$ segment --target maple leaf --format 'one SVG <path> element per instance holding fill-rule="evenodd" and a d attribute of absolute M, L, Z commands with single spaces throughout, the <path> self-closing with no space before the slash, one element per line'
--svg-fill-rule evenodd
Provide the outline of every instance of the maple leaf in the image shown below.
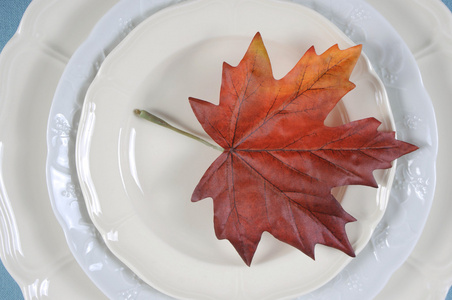
<path fill-rule="evenodd" d="M 189 101 L 198 120 L 209 135 L 224 151 L 212 164 L 204 174 L 192 195 L 193 202 L 210 197 L 214 200 L 214 225 L 217 238 L 229 240 L 247 265 L 250 265 L 263 231 L 271 233 L 274 237 L 297 248 L 314 259 L 314 248 L 317 243 L 336 248 L 353 257 L 354 251 L 345 233 L 345 224 L 356 220 L 345 211 L 331 193 L 333 187 L 348 185 L 362 185 L 378 187 L 372 173 L 376 169 L 390 168 L 392 160 L 417 149 L 417 147 L 395 139 L 395 133 L 376 131 L 381 123 L 372 117 L 335 127 L 324 126 L 325 118 L 343 96 L 356 86 L 348 80 L 362 50 L 360 45 L 341 51 L 336 44 L 319 56 L 312 46 L 288 74 L 280 80 L 274 79 L 269 58 L 259 32 L 254 38 L 245 55 L 236 68 L 224 63 L 219 105 L 190 97 Z"/>

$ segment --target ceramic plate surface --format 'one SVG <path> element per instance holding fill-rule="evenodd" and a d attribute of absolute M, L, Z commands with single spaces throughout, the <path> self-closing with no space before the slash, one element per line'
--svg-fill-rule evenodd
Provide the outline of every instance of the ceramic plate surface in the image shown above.
<path fill-rule="evenodd" d="M 205 299 L 274 299 L 302 294 L 321 286 L 335 276 L 351 258 L 339 251 L 317 245 L 315 262 L 295 249 L 265 236 L 260 244 L 251 268 L 246 266 L 228 242 L 216 240 L 213 230 L 213 213 L 211 200 L 196 205 L 190 202 L 191 195 L 197 183 L 212 162 L 219 156 L 219 152 L 160 127 L 154 126 L 135 117 L 132 112 L 137 107 L 143 107 L 176 122 L 178 126 L 208 139 L 191 110 L 188 99 L 191 94 L 218 102 L 223 60 L 235 66 L 243 56 L 254 34 L 259 31 L 266 40 L 276 78 L 282 78 L 313 44 L 320 54 L 336 43 L 343 49 L 354 45 L 350 40 L 325 18 L 312 10 L 295 4 L 272 1 L 197 0 L 174 6 L 148 19 L 135 30 L 107 57 L 87 94 L 81 119 L 77 144 L 76 159 L 82 189 L 91 218 L 103 236 L 109 248 L 141 278 L 153 286 L 176 298 Z M 342 206 L 359 221 L 347 225 L 348 236 L 357 253 L 365 246 L 385 209 L 395 168 L 376 173 L 379 189 L 360 186 L 351 186 L 338 191 Z M 382 131 L 392 130 L 393 123 L 384 88 L 366 59 L 362 56 L 350 78 L 358 87 L 343 99 L 343 113 L 339 109 L 331 114 L 327 124 L 333 126 L 343 124 L 342 120 L 355 120 L 373 116 L 382 122 Z"/>
<path fill-rule="evenodd" d="M 375 294 L 385 282 L 387 277 L 386 273 L 390 274 L 399 265 L 398 261 L 403 261 L 404 253 L 402 250 L 408 251 L 410 246 L 414 244 L 415 238 L 405 239 L 406 243 L 398 244 L 392 244 L 387 248 L 382 246 L 389 245 L 388 241 L 393 233 L 397 234 L 397 230 L 404 229 L 401 225 L 396 223 L 391 226 L 383 226 L 378 235 L 374 235 L 373 239 L 377 239 L 382 242 L 377 243 L 377 240 L 373 240 L 372 247 L 367 247 L 365 250 L 372 259 L 365 259 L 366 263 L 371 264 L 373 272 L 369 272 L 369 269 L 363 268 L 362 260 L 357 259 L 353 267 L 349 267 L 343 272 L 324 289 L 321 289 L 311 296 L 318 298 L 322 295 L 328 297 L 328 295 L 345 295 L 349 298 L 353 295 L 359 298 L 364 294 Z M 370 43 L 374 48 L 376 40 L 371 39 L 371 43 L 365 39 L 369 38 L 383 38 L 379 40 L 383 45 L 385 40 L 397 44 L 399 43 L 398 38 L 386 23 L 370 8 L 363 3 L 351 1 L 345 5 L 332 6 L 327 3 L 319 1 L 315 3 L 303 3 L 320 11 L 334 22 L 358 42 L 364 42 L 365 45 Z M 393 51 L 375 51 L 373 57 L 379 68 L 380 73 L 388 80 L 387 85 L 398 78 L 404 79 L 396 82 L 393 86 L 397 87 L 398 84 L 406 82 L 408 74 L 415 77 L 414 80 L 419 80 L 409 64 L 401 67 L 399 63 L 395 69 L 385 68 L 385 64 L 392 62 L 380 59 L 379 54 L 386 58 L 393 57 L 393 60 L 397 60 L 400 56 L 405 57 L 410 55 L 406 53 L 398 53 L 406 49 L 402 47 L 398 47 Z M 56 116 L 51 125 L 56 126 L 61 123 L 71 125 L 63 127 L 70 130 L 72 123 L 66 123 L 65 116 L 71 118 L 78 108 L 79 103 L 72 103 L 75 107 L 71 106 L 63 109 L 64 114 Z M 122 17 L 118 18 L 120 27 L 126 32 L 132 28 L 137 24 L 134 18 L 127 17 Z M 401 258 L 399 254 L 395 259 L 382 260 L 388 262 L 389 267 L 381 264 L 381 251 L 402 253 Z M 65 205 L 61 205 L 60 211 L 72 227 L 75 221 L 70 219 L 72 210 L 64 210 Z M 79 69 L 86 69 L 91 70 L 92 66 L 97 66 L 103 55 L 99 55 L 95 61 L 89 66 L 78 65 Z M 110 259 L 102 261 L 103 256 L 96 260 L 96 265 L 101 265 L 105 267 L 113 265 Z M 140 294 L 143 287 L 139 282 L 135 282 L 136 287 L 135 294 Z M 375 32 L 368 28 L 375 28 L 375 21 L 380 29 L 378 34 L 384 33 L 382 37 Z M 401 99 L 396 90 L 393 90 L 393 99 Z M 417 89 L 413 89 L 414 94 L 423 95 Z M 414 236 L 421 230 L 415 226 Z M 377 280 L 367 280 L 373 274 Z M 423 111 L 429 111 L 424 109 L 422 105 L 418 108 Z M 70 95 L 71 91 L 66 91 L 66 95 Z M 68 185 L 72 188 L 72 184 L 70 180 Z M 107 53 L 112 46 L 106 48 Z M 425 192 L 427 196 L 429 192 L 427 188 Z M 408 207 L 402 207 L 405 212 Z M 123 269 L 118 267 L 118 273 Z M 128 282 L 133 283 L 133 277 Z M 65 150 L 59 152 L 64 155 Z M 91 272 L 91 275 L 100 274 Z M 396 209 L 401 210 L 396 204 Z M 376 245 L 380 246 L 377 248 L 373 247 Z M 370 18 L 373 22 L 368 22 Z M 57 199 L 61 199 L 57 194 Z M 425 203 L 427 208 L 429 203 Z M 418 220 L 422 224 L 422 219 Z M 83 235 L 78 236 L 83 239 Z M 123 275 L 119 275 L 121 280 Z M 110 289 L 114 284 L 110 284 Z M 100 255 L 104 252 L 99 251 Z M 401 62 L 407 62 L 402 59 Z M 409 97 L 408 94 L 403 97 Z M 385 258 L 389 258 L 386 254 Z M 325 290 L 330 292 L 325 293 Z M 89 258 L 92 259 L 94 255 Z"/>

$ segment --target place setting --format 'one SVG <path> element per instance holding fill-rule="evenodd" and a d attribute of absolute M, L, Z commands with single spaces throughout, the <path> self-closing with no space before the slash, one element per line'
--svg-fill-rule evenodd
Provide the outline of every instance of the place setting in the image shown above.
<path fill-rule="evenodd" d="M 19 30 L 1 53 L 0 64 L 1 249 L 1 261 L 20 286 L 25 299 L 105 299 L 445 299 L 452 277 L 449 229 L 446 171 L 451 162 L 446 156 L 450 88 L 447 84 L 452 44 L 448 25 L 452 19 L 447 7 L 438 1 L 408 1 L 318 0 L 168 0 L 150 1 L 130 0 L 69 3 L 65 1 L 34 0 L 26 11 Z M 83 20 L 75 16 L 86 10 Z"/>

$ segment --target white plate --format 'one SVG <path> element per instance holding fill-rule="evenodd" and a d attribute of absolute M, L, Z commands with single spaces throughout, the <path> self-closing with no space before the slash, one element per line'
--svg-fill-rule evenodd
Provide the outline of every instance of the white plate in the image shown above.
<path fill-rule="evenodd" d="M 0 57 L 0 243 L 0 255 L 5 266 L 19 284 L 26 299 L 48 298 L 59 299 L 100 299 L 104 296 L 87 277 L 75 261 L 65 242 L 64 235 L 54 215 L 50 203 L 45 178 L 45 163 L 47 150 L 45 140 L 48 113 L 56 86 L 67 62 L 75 49 L 86 37 L 89 30 L 95 23 L 116 1 L 106 0 L 96 1 L 96 6 L 87 10 L 92 0 L 70 1 L 43 1 L 37 0 L 30 4 L 22 22 L 19 31 L 4 49 Z M 83 21 L 74 29 L 74 16 L 83 11 Z"/>
<path fill-rule="evenodd" d="M 354 45 L 348 38 L 326 19 L 312 10 L 296 4 L 273 1 L 253 0 L 196 0 L 171 7 L 149 18 L 136 29 L 107 57 L 88 91 L 80 121 L 76 150 L 76 162 L 82 189 L 90 216 L 109 248 L 142 279 L 156 288 L 177 298 L 204 299 L 274 299 L 296 296 L 314 290 L 334 277 L 352 259 L 340 251 L 317 245 L 315 262 L 292 247 L 265 236 L 260 243 L 251 267 L 246 266 L 228 242 L 216 240 L 213 230 L 213 213 L 211 200 L 196 204 L 190 202 L 192 192 L 204 172 L 220 153 L 192 140 L 136 118 L 132 113 L 135 107 L 143 107 L 174 120 L 180 127 L 209 139 L 190 108 L 188 97 L 194 95 L 217 102 L 221 83 L 221 68 L 224 61 L 236 66 L 243 56 L 254 34 L 259 30 L 266 42 L 276 79 L 280 78 L 294 66 L 303 53 L 313 45 L 320 54 L 336 43 L 343 49 Z M 347 225 L 347 234 L 357 254 L 365 246 L 385 209 L 395 168 L 376 172 L 379 189 L 354 185 L 343 189 L 344 196 L 339 199 L 346 210 L 359 221 Z M 327 125 L 340 125 L 344 119 L 355 120 L 373 116 L 382 122 L 381 131 L 395 130 L 383 85 L 371 69 L 368 61 L 362 55 L 350 79 L 358 86 L 343 99 L 344 113 L 333 113 Z"/>
<path fill-rule="evenodd" d="M 333 283 L 329 285 L 327 290 L 331 290 L 331 294 L 340 294 L 342 293 L 351 294 L 355 293 L 358 298 L 364 291 L 367 293 L 376 293 L 384 283 L 387 277 L 381 276 L 381 272 L 388 274 L 394 270 L 399 265 L 393 261 L 395 260 L 390 260 L 388 264 L 391 266 L 386 270 L 384 266 L 376 264 L 375 266 L 375 261 L 379 263 L 379 257 L 375 255 L 371 247 L 368 253 L 369 257 L 373 257 L 375 258 L 370 260 L 370 263 L 374 263 L 372 270 L 375 277 L 380 284 L 376 284 L 376 281 L 369 281 L 362 283 L 356 280 L 360 278 L 366 278 L 369 276 L 363 275 L 363 269 L 358 267 L 363 265 L 358 263 L 354 266 L 354 271 L 350 273 L 350 270 L 341 273 L 339 277 L 335 279 Z M 323 8 L 326 15 L 332 16 L 337 18 L 338 24 L 340 26 L 351 35 L 361 39 L 363 33 L 367 33 L 362 30 L 363 26 L 367 29 L 366 25 L 371 28 L 376 26 L 372 22 L 366 23 L 362 22 L 368 20 L 370 16 L 366 12 L 363 8 L 361 4 L 356 5 L 354 10 L 352 5 L 339 5 L 334 7 L 334 9 L 326 5 L 326 11 L 325 6 L 317 5 L 322 3 L 317 2 L 315 8 L 320 10 Z M 392 228 L 387 227 L 383 227 L 379 234 L 375 237 L 381 243 L 373 243 L 374 247 L 375 245 L 384 246 L 383 242 L 388 243 L 386 237 L 390 237 L 389 232 L 390 234 L 393 228 L 404 230 L 402 225 L 401 227 L 400 224 L 393 224 Z M 130 23 L 130 19 L 124 18 L 119 18 L 120 21 L 129 20 L 129 22 L 121 22 L 121 25 L 128 24 L 126 27 L 128 29 L 133 26 L 133 21 Z M 388 72 L 391 69 L 387 69 L 383 70 L 385 76 L 387 76 L 389 81 L 393 79 Z M 396 257 L 395 262 L 404 259 L 403 251 L 398 251 L 399 255 L 401 252 L 402 254 L 400 259 L 400 255 Z M 409 247 L 415 243 L 415 239 L 407 240 L 407 244 L 405 246 Z M 381 28 L 386 28 L 387 24 L 383 21 L 384 24 L 379 24 Z M 354 286 L 358 287 L 357 290 L 353 289 L 349 289 L 350 286 Z M 408 67 L 408 72 L 411 76 L 413 72 Z M 377 17 L 375 22 L 381 22 L 382 20 Z M 336 11 L 337 16 L 331 13 L 332 11 Z M 385 247 L 380 247 L 379 251 L 380 250 L 385 250 Z M 403 80 L 402 81 L 406 80 L 406 75 L 404 78 L 402 75 Z M 66 114 L 71 118 L 71 113 Z M 394 250 L 397 251 L 398 247 L 395 247 Z M 396 69 L 396 71 L 401 71 L 400 69 Z M 421 107 L 418 109 L 423 110 L 423 108 Z M 397 48 L 396 50 L 398 51 L 401 49 Z M 386 63 L 390 63 L 390 61 L 386 61 Z M 375 271 L 380 270 L 380 273 Z M 399 41 L 392 41 L 397 43 Z M 59 118 L 56 120 L 61 121 Z M 69 224 L 72 225 L 73 221 Z M 345 20 L 340 18 L 346 18 Z M 399 40 L 396 37 L 395 40 Z M 384 61 L 379 63 L 385 63 Z M 332 290 L 331 287 L 335 287 Z M 391 250 L 390 246 L 388 249 Z M 396 93 L 396 98 L 398 98 Z M 369 260 L 366 262 L 369 263 Z M 425 208 L 424 211 L 425 214 Z M 423 221 L 419 220 L 421 222 Z M 107 266 L 109 265 L 105 264 Z"/>
<path fill-rule="evenodd" d="M 444 299 L 452 280 L 452 268 L 450 255 L 452 247 L 449 237 L 452 227 L 452 220 L 449 216 L 451 202 L 446 197 L 451 193 L 450 185 L 446 182 L 452 161 L 447 158 L 448 132 L 450 124 L 447 114 L 452 110 L 449 100 L 452 93 L 449 88 L 451 78 L 450 67 L 441 67 L 451 62 L 452 43 L 450 36 L 452 18 L 449 11 L 440 1 L 432 0 L 371 0 L 373 4 L 387 17 L 405 39 L 418 60 L 424 79 L 437 111 L 440 137 L 442 141 L 439 153 L 437 193 L 424 234 L 409 259 L 390 280 L 378 299 Z M 53 234 L 55 228 L 45 189 L 39 181 L 43 181 L 39 174 L 44 174 L 45 156 L 45 145 L 35 146 L 37 156 L 24 172 L 36 175 L 27 189 L 23 189 L 23 173 L 13 173 L 8 170 L 18 169 L 15 163 L 19 158 L 8 164 L 3 163 L 0 211 L 2 215 L 0 256 L 6 267 L 20 285 L 27 299 L 71 299 L 98 299 L 103 298 L 89 282 L 70 255 L 60 258 L 58 249 L 66 249 L 64 234 Z M 66 53 L 68 58 L 89 30 L 95 18 L 117 1 L 88 1 L 34 0 L 24 17 L 20 31 L 2 52 L 0 59 L 0 72 L 1 80 L 0 99 L 2 115 L 10 115 L 6 120 L 20 119 L 24 110 L 7 108 L 18 106 L 28 106 L 33 103 L 40 104 L 33 107 L 34 127 L 17 126 L 10 138 L 15 140 L 9 145 L 3 144 L 4 148 L 23 149 L 15 146 L 21 140 L 32 140 L 37 135 L 44 134 L 47 117 L 46 107 L 50 107 L 51 95 L 37 94 L 33 91 L 24 92 L 25 87 L 36 81 L 51 93 L 55 88 L 59 77 L 66 60 L 49 57 L 53 64 L 38 64 L 43 48 Z M 344 274 L 337 282 L 342 282 L 353 291 L 361 291 L 368 288 L 359 276 Z M 345 30 L 349 28 L 351 33 L 363 33 L 356 27 L 353 18 L 338 25 Z M 397 240 L 386 239 L 386 231 L 381 231 L 378 245 L 398 246 Z M 364 11 L 360 12 L 360 7 L 344 7 L 349 13 L 353 11 L 358 20 L 371 17 Z M 122 278 L 136 289 L 127 294 L 133 298 L 139 294 L 139 282 Z M 38 213 L 30 212 L 29 205 L 30 198 L 43 210 Z M 2 162 L 14 159 L 15 151 L 4 151 Z M 423 185 L 413 182 L 409 185 L 412 191 L 421 192 Z M 65 195 L 72 195 L 74 189 L 69 185 L 60 188 Z M 28 239 L 31 230 L 39 236 L 48 236 L 49 239 Z M 23 61 L 21 54 L 26 51 L 32 62 Z M 333 291 L 333 296 L 326 299 L 338 299 L 339 291 Z M 91 270 L 96 273 L 97 260 Z M 49 76 L 55 79 L 43 83 Z M 123 24 L 128 25 L 124 20 L 117 20 Z M 106 269 L 106 263 L 98 271 Z M 37 72 L 30 73 L 31 67 Z M 59 270 L 61 261 L 64 266 Z M 328 9 L 326 15 L 331 15 Z"/>
<path fill-rule="evenodd" d="M 367 247 L 367 254 L 371 259 L 366 259 L 366 264 L 372 264 L 372 267 L 367 269 L 361 263 L 357 262 L 354 267 L 343 271 L 326 289 L 321 289 L 315 293 L 316 297 L 324 291 L 331 291 L 329 295 L 335 295 L 339 294 L 358 297 L 363 297 L 363 293 L 370 294 L 375 294 L 385 282 L 387 277 L 399 264 L 397 263 L 403 260 L 406 256 L 408 252 L 400 251 L 398 247 L 393 248 L 399 255 L 386 261 L 388 265 L 380 263 L 380 257 L 376 255 L 379 251 L 373 253 L 374 247 Z M 319 5 L 314 8 L 321 10 L 323 8 L 325 14 L 336 18 L 336 22 L 346 31 L 351 35 L 355 35 L 355 38 L 362 38 L 362 33 L 366 33 L 367 28 L 376 28 L 373 22 L 363 24 L 370 16 L 366 14 L 366 10 L 363 11 L 362 5 L 357 5 L 355 9 L 349 5 L 341 5 L 335 6 L 335 12 L 337 15 L 331 13 L 332 9 L 325 9 L 325 6 Z M 379 240 L 373 241 L 373 246 L 378 245 L 381 251 L 385 251 L 384 243 L 391 238 L 392 228 L 383 226 L 374 238 Z M 67 108 L 59 107 L 65 112 L 62 116 L 68 116 L 70 121 L 73 116 L 73 111 L 78 109 L 78 103 L 83 102 L 83 92 L 82 95 L 76 93 L 79 97 L 75 108 Z M 389 26 L 383 21 L 384 25 L 378 24 L 378 28 L 389 29 L 390 34 L 396 43 L 399 42 L 397 36 L 395 36 Z M 395 71 L 405 70 L 402 82 L 406 81 L 407 72 L 409 77 L 415 74 L 410 68 L 402 68 Z M 406 241 L 404 250 L 408 251 L 415 241 L 415 238 Z M 357 281 L 361 278 L 368 278 L 370 271 L 376 280 L 368 280 L 364 283 Z M 388 69 L 384 69 L 383 71 L 389 82 L 394 79 L 389 76 Z M 399 224 L 390 224 L 396 229 L 401 230 L 405 229 Z M 89 48 L 83 46 L 85 54 L 89 53 Z M 382 62 L 378 60 L 379 64 L 390 63 L 390 61 Z M 83 69 L 90 70 L 90 66 L 83 66 Z M 74 82 L 73 78 L 68 77 L 68 82 Z M 376 22 L 382 22 L 377 15 Z M 69 91 L 63 95 L 75 94 Z M 92 41 L 100 38 L 93 36 Z M 382 41 L 387 41 L 388 35 Z M 396 93 L 394 98 L 399 99 Z M 61 115 L 55 120 L 60 120 Z M 350 288 L 348 287 L 355 287 L 356 285 L 357 289 Z M 398 47 L 395 51 L 401 51 Z M 374 34 L 376 31 L 369 31 Z M 91 43 L 91 47 L 96 44 Z M 388 34 L 387 30 L 383 33 Z M 319 1 L 315 4 L 321 4 Z M 378 51 L 377 54 L 383 54 Z M 410 56 L 405 54 L 401 56 Z M 424 110 L 421 106 L 419 109 Z M 330 7 L 326 4 L 326 8 Z M 121 19 L 128 19 L 126 18 L 118 18 Z M 363 32 L 363 26 L 365 30 Z M 76 64 L 76 66 L 81 66 Z M 426 213 L 424 209 L 424 214 Z"/>
<path fill-rule="evenodd" d="M 452 192 L 452 188 L 448 180 L 450 171 L 452 167 L 452 160 L 449 155 L 452 144 L 450 130 L 452 126 L 450 115 L 452 111 L 452 77 L 450 73 L 452 66 L 452 15 L 450 10 L 440 1 L 401 0 L 393 5 L 384 5 L 383 1 L 377 0 L 367 0 L 383 14 L 404 39 L 411 50 L 418 64 L 422 74 L 424 83 L 432 100 L 437 120 L 439 143 L 437 165 L 437 179 L 434 199 L 428 219 L 419 241 L 405 264 L 393 275 L 378 299 L 411 299 L 415 300 L 432 299 L 444 299 L 452 283 L 452 241 L 450 237 L 452 230 L 452 203 L 449 199 Z M 424 187 L 431 184 L 418 178 L 410 182 L 406 188 L 415 193 L 423 194 Z M 416 118 L 406 119 L 417 130 L 422 130 Z M 408 283 L 406 288 L 402 288 L 404 283 Z"/>

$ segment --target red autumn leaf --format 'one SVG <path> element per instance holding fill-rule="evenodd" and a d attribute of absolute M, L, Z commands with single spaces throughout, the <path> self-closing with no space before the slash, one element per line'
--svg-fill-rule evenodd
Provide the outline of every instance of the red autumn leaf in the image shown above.
<path fill-rule="evenodd" d="M 197 118 L 211 138 L 224 149 L 223 153 L 215 160 L 205 173 L 193 193 L 192 202 L 211 197 L 214 202 L 214 225 L 217 238 L 230 240 L 246 264 L 250 265 L 263 231 L 271 233 L 274 237 L 295 247 L 314 259 L 314 248 L 316 244 L 322 244 L 336 248 L 351 256 L 355 256 L 345 231 L 345 223 L 356 221 L 341 206 L 331 193 L 333 187 L 348 185 L 362 185 L 378 187 L 372 173 L 376 169 L 390 168 L 393 160 L 418 148 L 395 139 L 395 132 L 377 132 L 380 122 L 372 117 L 335 127 L 324 126 L 325 118 L 341 98 L 356 86 L 348 80 L 360 55 L 361 45 L 342 50 L 335 45 L 319 56 L 311 46 L 292 70 L 281 80 L 274 79 L 269 58 L 259 32 L 253 40 L 244 57 L 236 68 L 224 63 L 219 105 L 190 97 L 190 103 Z"/>

